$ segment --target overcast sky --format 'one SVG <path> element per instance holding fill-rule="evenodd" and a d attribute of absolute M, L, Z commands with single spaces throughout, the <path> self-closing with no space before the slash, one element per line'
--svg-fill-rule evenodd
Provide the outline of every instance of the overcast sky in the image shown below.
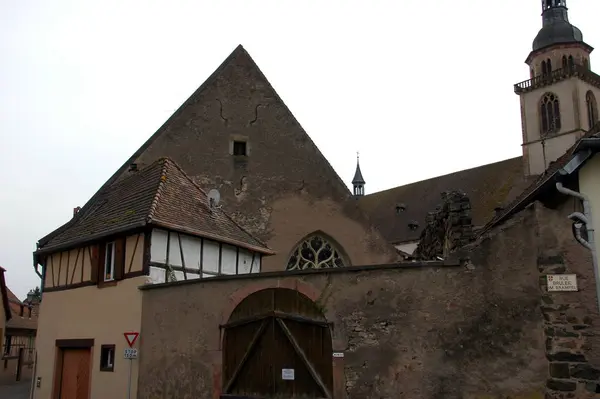
<path fill-rule="evenodd" d="M 358 150 L 368 193 L 520 155 L 521 133 L 519 103 L 512 85 L 530 77 L 524 61 L 541 26 L 541 0 L 509 0 L 492 2 L 481 0 L 367 0 L 237 1 L 117 0 L 90 1 L 72 0 L 0 0 L 0 134 L 2 140 L 0 206 L 0 265 L 6 268 L 8 285 L 20 298 L 39 282 L 32 269 L 32 254 L 37 240 L 68 220 L 74 207 L 83 205 L 120 165 L 186 100 L 239 43 L 243 45 L 344 181 L 351 182 L 354 170 Z M 582 30 L 587 44 L 600 46 L 600 31 L 596 28 L 600 7 L 598 0 L 568 0 L 571 21 Z"/>

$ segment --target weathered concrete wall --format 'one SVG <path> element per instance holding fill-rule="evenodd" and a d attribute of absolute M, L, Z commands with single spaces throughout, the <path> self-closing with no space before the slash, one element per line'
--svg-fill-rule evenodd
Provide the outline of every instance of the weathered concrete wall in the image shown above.
<path fill-rule="evenodd" d="M 594 320 L 591 316 L 595 302 L 588 254 L 570 238 L 570 226 L 562 211 L 548 211 L 537 206 L 529 208 L 480 242 L 460 252 L 471 259 L 459 266 L 415 267 L 400 266 L 390 269 L 315 271 L 297 275 L 281 274 L 248 278 L 230 278 L 159 287 L 143 291 L 143 303 L 139 398 L 199 397 L 216 399 L 221 387 L 221 349 L 219 324 L 226 322 L 235 305 L 253 292 L 270 287 L 294 288 L 318 302 L 333 325 L 333 351 L 344 351 L 346 357 L 333 359 L 335 398 L 542 398 L 549 392 L 550 397 L 563 397 L 560 389 L 578 398 L 591 398 L 595 383 L 583 379 L 596 376 L 588 361 L 592 362 Z M 545 294 L 542 275 L 549 268 L 577 272 L 580 276 L 581 292 Z M 549 265 L 550 259 L 561 266 Z"/>

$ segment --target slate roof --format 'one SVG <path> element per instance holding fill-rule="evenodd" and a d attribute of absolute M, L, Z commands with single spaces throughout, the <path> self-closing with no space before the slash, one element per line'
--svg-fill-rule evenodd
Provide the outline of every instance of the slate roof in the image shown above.
<path fill-rule="evenodd" d="M 352 184 L 366 184 L 366 183 L 363 176 L 361 171 L 359 162 L 357 160 L 357 165 L 354 177 L 352 181 Z"/>
<path fill-rule="evenodd" d="M 190 179 L 178 165 L 168 158 L 161 158 L 145 168 L 120 181 L 105 187 L 86 204 L 88 211 L 83 214 L 78 213 L 70 223 L 35 253 L 46 253 L 75 246 L 84 242 L 148 225 L 156 226 L 225 242 L 266 254 L 273 253 L 266 245 L 239 226 L 220 207 L 210 209 L 206 193 Z"/>
<path fill-rule="evenodd" d="M 482 226 L 494 216 L 495 208 L 501 207 L 516 197 L 527 185 L 528 181 L 524 178 L 522 157 L 518 157 L 425 180 L 383 191 L 367 195 L 359 199 L 360 206 L 369 214 L 371 220 L 389 242 L 396 243 L 418 240 L 425 225 L 427 214 L 435 209 L 442 202 L 441 193 L 445 191 L 460 190 L 466 193 L 470 199 L 472 208 L 472 218 L 474 226 Z M 418 229 L 412 230 L 408 225 L 413 222 L 418 222 Z M 396 213 L 396 205 L 403 205 L 406 210 Z"/>

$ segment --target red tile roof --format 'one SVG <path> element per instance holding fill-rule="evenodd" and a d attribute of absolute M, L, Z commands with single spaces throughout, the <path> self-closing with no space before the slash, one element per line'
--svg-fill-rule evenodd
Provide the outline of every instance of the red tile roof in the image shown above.
<path fill-rule="evenodd" d="M 6 324 L 6 328 L 25 329 L 37 329 L 37 322 L 38 316 L 36 312 L 28 309 L 29 305 L 24 304 L 11 290 L 7 288 L 7 295 L 12 317 Z M 21 317 L 21 307 L 24 306 L 23 315 Z"/>
<path fill-rule="evenodd" d="M 266 254 L 273 253 L 264 243 L 249 233 L 236 223 L 220 207 L 210 209 L 206 193 L 194 183 L 176 163 L 167 158 L 161 158 L 152 164 L 119 182 L 106 187 L 86 205 L 89 210 L 81 216 L 75 215 L 75 220 L 35 252 L 44 253 L 75 246 L 87 241 L 122 232 L 146 225 L 152 225 L 221 241 Z"/>
<path fill-rule="evenodd" d="M 572 146 L 560 157 L 549 165 L 545 172 L 540 175 L 524 190 L 512 201 L 505 207 L 503 211 L 494 216 L 477 234 L 478 237 L 485 233 L 495 226 L 500 224 L 522 209 L 535 200 L 542 189 L 550 184 L 554 185 L 554 179 L 559 170 L 565 166 L 572 158 L 574 151 L 582 139 L 600 136 L 600 123 L 597 123 L 594 127 L 587 132 Z"/>

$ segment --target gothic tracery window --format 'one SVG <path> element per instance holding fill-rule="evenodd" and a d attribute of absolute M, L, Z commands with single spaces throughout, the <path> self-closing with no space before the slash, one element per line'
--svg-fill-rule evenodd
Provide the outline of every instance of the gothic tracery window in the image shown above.
<path fill-rule="evenodd" d="M 596 99 L 592 91 L 588 91 L 586 94 L 586 103 L 588 118 L 588 123 L 590 130 L 598 121 L 598 109 Z"/>
<path fill-rule="evenodd" d="M 554 93 L 546 93 L 542 98 L 540 104 L 541 133 L 544 135 L 557 132 L 561 129 L 560 106 L 558 98 Z"/>
<path fill-rule="evenodd" d="M 319 234 L 313 234 L 302 240 L 300 244 L 295 248 L 290 257 L 287 266 L 287 270 L 294 270 L 317 269 L 343 267 L 348 265 L 340 251 L 331 241 Z"/>

